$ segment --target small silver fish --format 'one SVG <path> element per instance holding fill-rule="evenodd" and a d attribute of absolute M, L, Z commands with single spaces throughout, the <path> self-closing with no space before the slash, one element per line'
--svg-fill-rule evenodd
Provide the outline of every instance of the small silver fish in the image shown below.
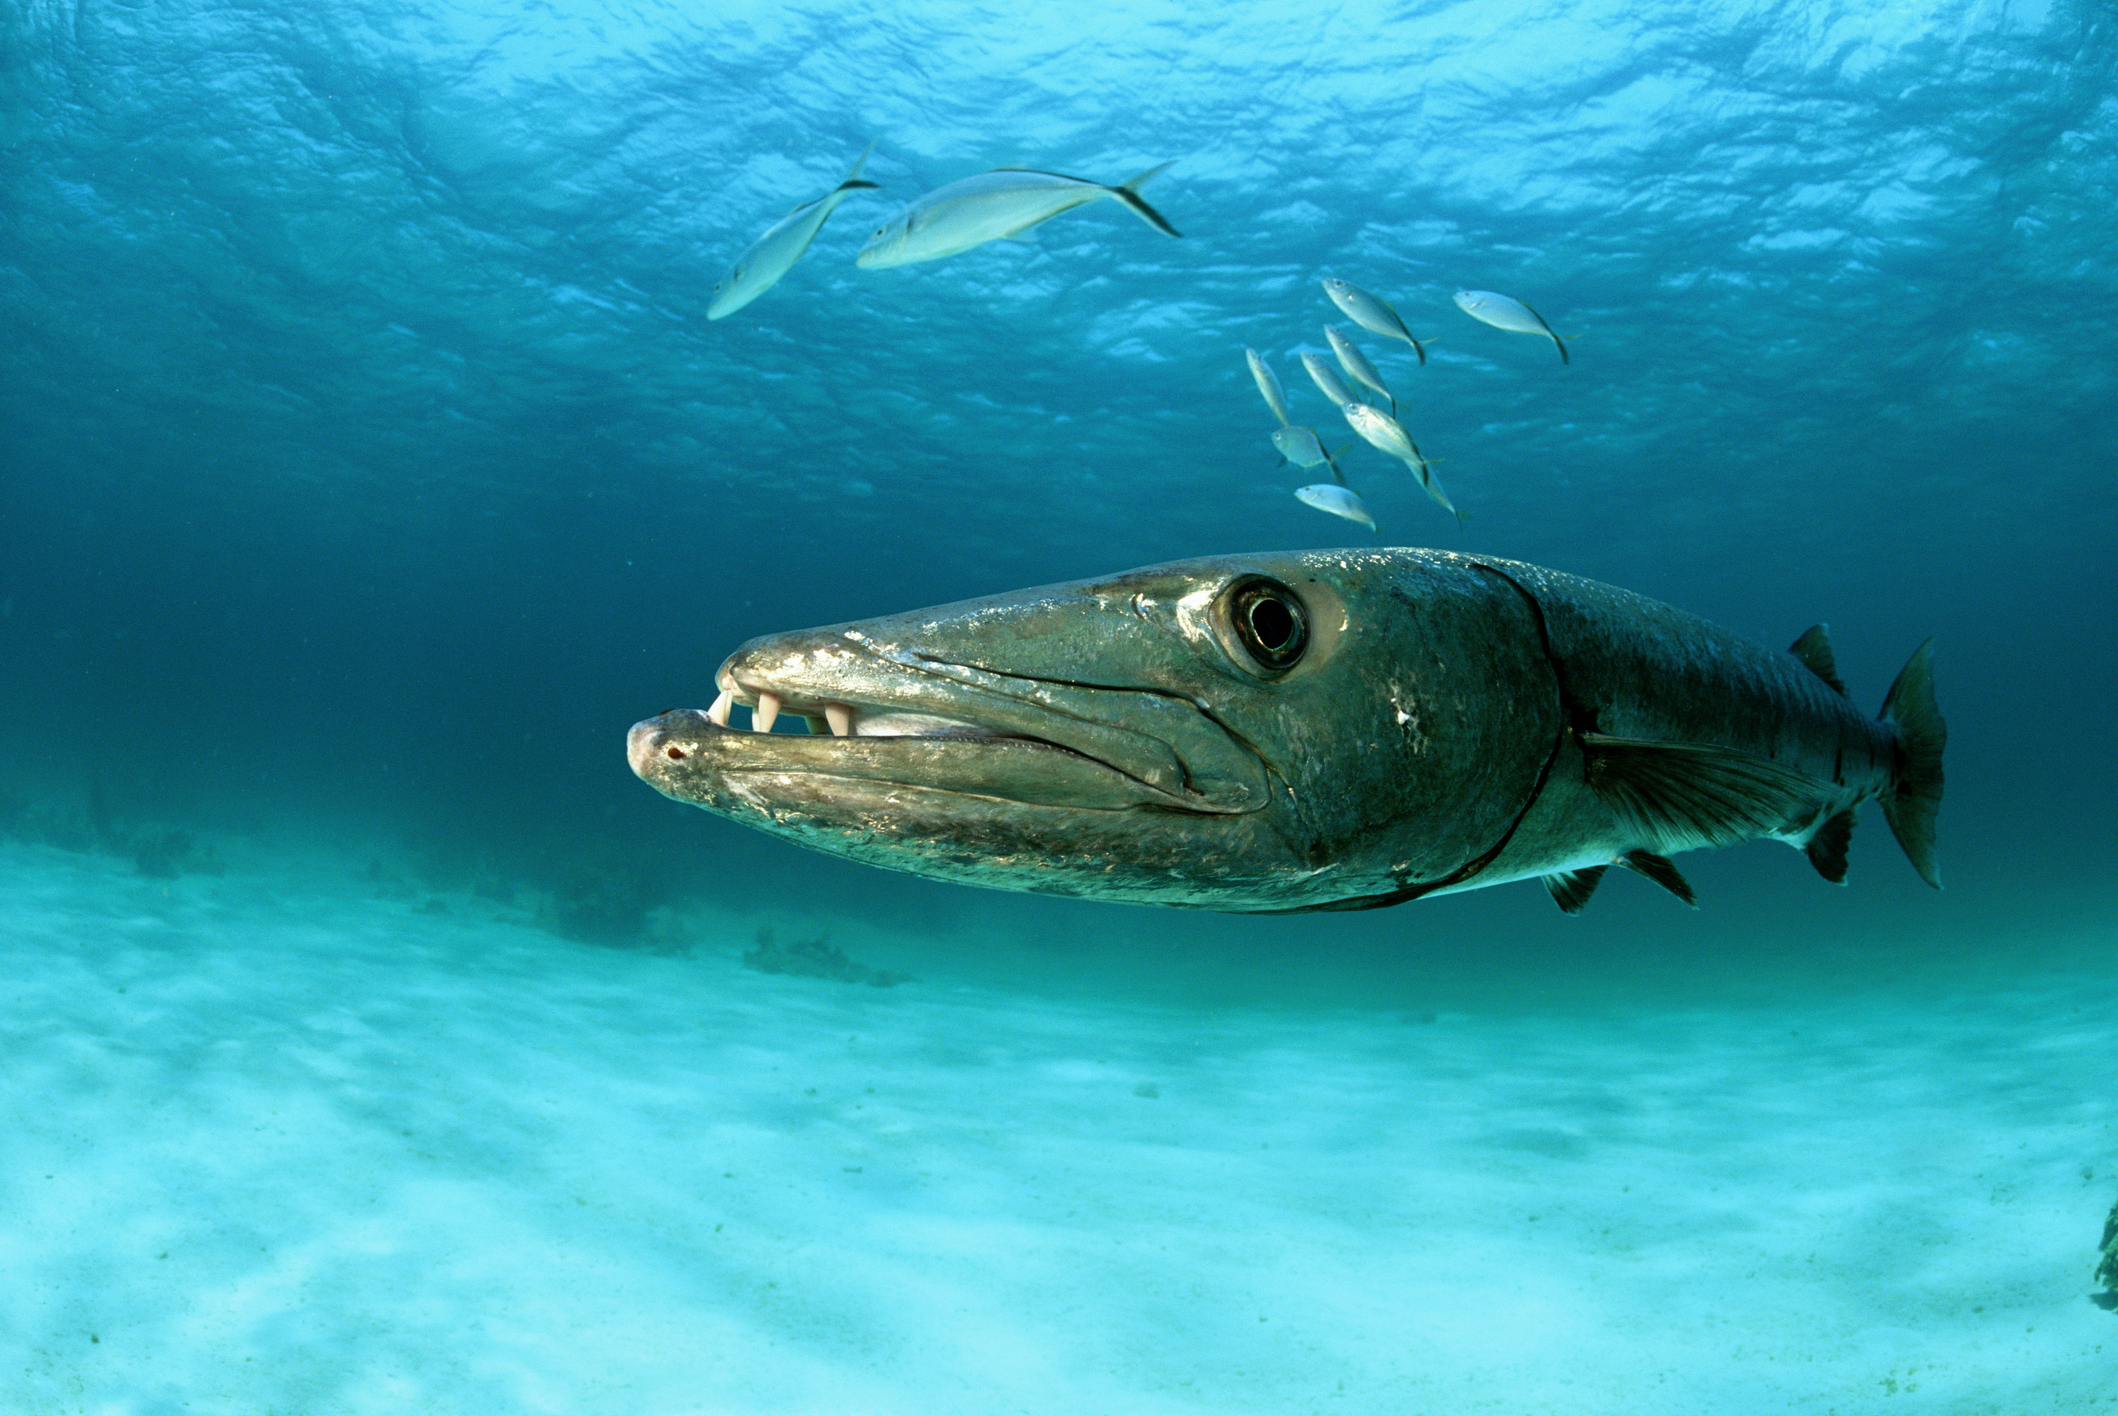
<path fill-rule="evenodd" d="M 1450 501 L 1432 472 L 1431 465 L 1401 425 L 1391 416 L 1364 403 L 1348 402 L 1341 411 L 1348 422 L 1361 437 L 1379 450 L 1406 462 L 1430 497 L 1461 522 L 1463 517 Z"/>
<path fill-rule="evenodd" d="M 996 239 L 1019 237 L 1022 232 L 1078 206 L 1106 198 L 1118 200 L 1151 226 L 1173 238 L 1182 234 L 1138 194 L 1138 188 L 1170 165 L 1166 162 L 1114 187 L 1066 175 L 1016 168 L 1002 168 L 950 183 L 917 197 L 888 222 L 876 228 L 855 259 L 862 268 L 892 267 L 948 257 Z"/>
<path fill-rule="evenodd" d="M 1331 366 L 1321 356 L 1309 351 L 1303 351 L 1301 357 L 1304 367 L 1321 393 L 1336 406 L 1342 407 L 1346 403 L 1359 401 L 1351 389 Z"/>
<path fill-rule="evenodd" d="M 1291 424 L 1283 387 L 1274 372 L 1255 349 L 1246 347 L 1245 352 L 1250 370 L 1261 394 L 1283 428 Z"/>
<path fill-rule="evenodd" d="M 1328 464 L 1337 483 L 1345 486 L 1344 476 L 1329 451 L 1324 448 L 1314 431 L 1306 427 L 1290 425 L 1275 430 L 1271 436 L 1276 449 L 1288 460 L 1305 469 Z"/>
<path fill-rule="evenodd" d="M 1463 311 L 1479 321 L 1502 330 L 1545 336 L 1551 338 L 1561 355 L 1563 363 L 1570 363 L 1570 357 L 1564 341 L 1536 311 L 1523 302 L 1494 292 L 1463 290 L 1454 295 L 1454 301 Z"/>
<path fill-rule="evenodd" d="M 1321 280 L 1328 297 L 1349 317 L 1364 329 L 1387 338 L 1402 339 L 1413 347 L 1422 366 L 1427 360 L 1424 344 L 1414 336 L 1390 303 L 1343 279 L 1332 277 Z"/>
<path fill-rule="evenodd" d="M 1379 393 L 1389 400 L 1391 413 L 1395 412 L 1394 396 L 1386 387 L 1379 372 L 1358 348 L 1334 326 L 1328 324 L 1325 328 L 1328 340 L 1341 366 L 1350 377 Z"/>
<path fill-rule="evenodd" d="M 1302 502 L 1312 507 L 1367 526 L 1371 533 L 1378 531 L 1373 518 L 1359 495 L 1342 485 L 1318 483 L 1298 488 L 1293 494 Z"/>
<path fill-rule="evenodd" d="M 823 197 L 798 206 L 749 245 L 738 258 L 728 275 L 717 285 L 707 310 L 707 320 L 718 320 L 746 306 L 771 288 L 801 257 L 835 207 L 856 190 L 879 188 L 879 184 L 859 178 L 863 167 L 874 146 L 871 141 L 839 186 Z"/>

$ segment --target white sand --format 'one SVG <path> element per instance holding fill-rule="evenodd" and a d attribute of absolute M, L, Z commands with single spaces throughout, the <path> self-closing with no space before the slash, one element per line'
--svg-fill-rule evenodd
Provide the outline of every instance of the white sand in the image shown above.
<path fill-rule="evenodd" d="M 2118 1185 L 2118 1027 L 2112 982 L 2042 974 L 1944 1006 L 1867 998 L 1820 1007 L 1562 1017 L 1194 1011 L 924 980 L 889 990 L 760 974 L 738 966 L 750 922 L 723 920 L 681 957 L 573 945 L 458 898 L 445 916 L 302 875 L 145 880 L 99 858 L 0 845 L 0 1033 L 6 1052 L 0 1213 L 0 1410 L 10 1413 L 1165 1413 L 2118 1413 L 2118 1317 L 2088 1303 L 2093 1242 Z M 901 968 L 910 945 L 840 938 L 852 956 Z"/>

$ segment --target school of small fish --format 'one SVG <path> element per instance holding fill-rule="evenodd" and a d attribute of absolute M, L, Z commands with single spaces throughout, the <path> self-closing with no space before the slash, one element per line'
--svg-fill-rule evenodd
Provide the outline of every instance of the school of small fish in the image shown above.
<path fill-rule="evenodd" d="M 1140 188 L 1171 165 L 1165 162 L 1116 185 L 1029 168 L 999 168 L 945 184 L 917 197 L 873 231 L 855 258 L 859 268 L 877 269 L 942 259 L 996 240 L 1031 240 L 1033 228 L 1068 211 L 1101 200 L 1115 200 L 1164 236 L 1182 237 L 1179 231 L 1140 195 Z M 1313 383 L 1362 441 L 1405 464 L 1423 490 L 1449 514 L 1464 519 L 1435 478 L 1432 465 L 1398 418 L 1398 402 L 1380 370 L 1338 325 L 1325 324 L 1325 337 L 1339 368 L 1311 349 L 1298 352 Z M 713 292 L 706 311 L 708 320 L 720 320 L 758 299 L 794 267 L 838 205 L 858 191 L 880 189 L 860 176 L 874 145 L 870 143 L 835 189 L 793 209 L 748 245 Z M 1309 506 L 1377 530 L 1372 514 L 1345 478 L 1337 459 L 1351 443 L 1332 453 L 1313 429 L 1294 423 L 1284 387 L 1259 350 L 1244 349 L 1250 373 L 1278 425 L 1269 436 L 1284 460 L 1304 469 L 1328 466 L 1334 481 L 1299 487 L 1294 496 Z M 1422 367 L 1428 362 L 1427 349 L 1390 302 L 1340 277 L 1325 277 L 1321 283 L 1331 303 L 1363 331 L 1407 345 Z M 1567 343 L 1536 310 L 1520 300 L 1490 291 L 1458 290 L 1452 299 L 1462 312 L 1493 328 L 1551 339 L 1564 363 L 1571 364 Z M 1382 397 L 1387 411 L 1355 392 L 1355 386 Z"/>

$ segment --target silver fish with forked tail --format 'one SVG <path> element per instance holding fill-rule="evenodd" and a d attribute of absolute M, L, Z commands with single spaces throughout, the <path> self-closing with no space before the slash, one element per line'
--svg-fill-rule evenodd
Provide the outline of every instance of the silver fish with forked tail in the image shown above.
<path fill-rule="evenodd" d="M 708 320 L 718 320 L 743 308 L 770 289 L 801 258 L 834 209 L 854 191 L 878 188 L 878 184 L 859 176 L 875 144 L 871 142 L 839 185 L 823 197 L 797 207 L 750 244 L 736 260 L 728 275 L 716 286 L 706 312 Z"/>
<path fill-rule="evenodd" d="M 1522 301 L 1495 292 L 1463 290 L 1452 296 L 1459 308 L 1481 322 L 1502 330 L 1543 336 L 1553 340 L 1564 363 L 1570 364 L 1570 356 L 1564 339 L 1556 333 L 1539 313 Z"/>
<path fill-rule="evenodd" d="M 1337 407 L 1360 401 L 1358 395 L 1322 357 L 1311 351 L 1303 350 L 1300 355 L 1302 363 L 1320 392 Z"/>
<path fill-rule="evenodd" d="M 1412 335 L 1402 318 L 1390 303 L 1341 278 L 1327 277 L 1321 282 L 1329 298 L 1349 317 L 1363 328 L 1385 337 L 1403 340 L 1413 348 L 1422 366 L 1428 361 L 1424 343 Z"/>
<path fill-rule="evenodd" d="M 1338 482 L 1313 484 L 1296 489 L 1294 496 L 1308 506 L 1365 526 L 1374 534 L 1378 529 L 1375 522 L 1363 499 L 1343 482 L 1342 477 Z"/>
<path fill-rule="evenodd" d="M 1284 389 L 1273 370 L 1256 349 L 1245 347 L 1246 360 L 1260 393 L 1282 427 L 1291 425 Z"/>
<path fill-rule="evenodd" d="M 632 769 L 662 793 L 831 854 L 958 883 L 1118 900 L 1258 912 L 1365 908 L 1536 876 L 1571 914 L 1615 863 L 1691 898 L 1670 854 L 1766 837 L 1799 847 L 1827 880 L 1842 881 L 1856 808 L 1874 798 L 1918 872 L 1932 884 L 1946 730 L 1934 698 L 1928 645 L 1914 654 L 1872 720 L 1846 697 L 1821 626 L 1779 653 L 1640 595 L 1526 564 L 1429 550 L 1390 549 L 1214 557 L 750 641 L 721 666 L 713 710 L 677 709 L 633 726 L 627 748 Z M 736 702 L 766 726 L 783 711 L 810 719 L 812 736 L 727 727 Z"/>
<path fill-rule="evenodd" d="M 1394 417 L 1396 410 L 1394 395 L 1386 386 L 1380 373 L 1359 349 L 1334 325 L 1325 325 L 1327 338 L 1342 368 L 1348 376 L 1385 397 Z"/>
<path fill-rule="evenodd" d="M 1313 430 L 1299 425 L 1289 425 L 1275 430 L 1271 437 L 1276 448 L 1284 458 L 1305 469 L 1321 465 L 1329 466 L 1336 483 L 1345 487 L 1345 478 L 1332 453 L 1324 447 Z"/>
<path fill-rule="evenodd" d="M 1462 522 L 1464 516 L 1452 503 L 1434 475 L 1431 464 L 1396 419 L 1369 405 L 1355 401 L 1344 405 L 1341 411 L 1351 427 L 1366 441 L 1379 450 L 1405 461 L 1431 499 Z"/>
<path fill-rule="evenodd" d="M 893 267 L 948 257 L 997 239 L 1020 238 L 1025 231 L 1076 207 L 1105 198 L 1117 200 L 1164 235 L 1180 238 L 1182 234 L 1140 196 L 1138 189 L 1171 164 L 1163 163 L 1114 187 L 1066 175 L 1026 169 L 1002 168 L 950 183 L 921 195 L 873 233 L 855 258 L 862 268 Z"/>

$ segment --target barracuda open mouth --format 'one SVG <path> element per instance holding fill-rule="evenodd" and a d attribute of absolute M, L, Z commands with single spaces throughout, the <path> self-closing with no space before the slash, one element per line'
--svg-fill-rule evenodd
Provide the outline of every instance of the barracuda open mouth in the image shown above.
<path fill-rule="evenodd" d="M 923 656 L 879 650 L 856 631 L 787 636 L 745 647 L 717 674 L 718 696 L 707 710 L 676 710 L 635 726 L 627 749 L 634 771 L 669 794 L 695 800 L 710 779 L 737 796 L 752 797 L 766 786 L 821 802 L 832 790 L 824 780 L 871 783 L 1040 805 L 1109 810 L 1148 806 L 1213 814 L 1255 810 L 1266 801 L 1263 765 L 1193 704 L 1169 694 L 1015 676 Z M 787 716 L 804 719 L 808 733 L 774 731 Z M 750 710 L 747 731 L 729 722 L 739 707 Z M 794 778 L 819 778 L 803 790 Z"/>

